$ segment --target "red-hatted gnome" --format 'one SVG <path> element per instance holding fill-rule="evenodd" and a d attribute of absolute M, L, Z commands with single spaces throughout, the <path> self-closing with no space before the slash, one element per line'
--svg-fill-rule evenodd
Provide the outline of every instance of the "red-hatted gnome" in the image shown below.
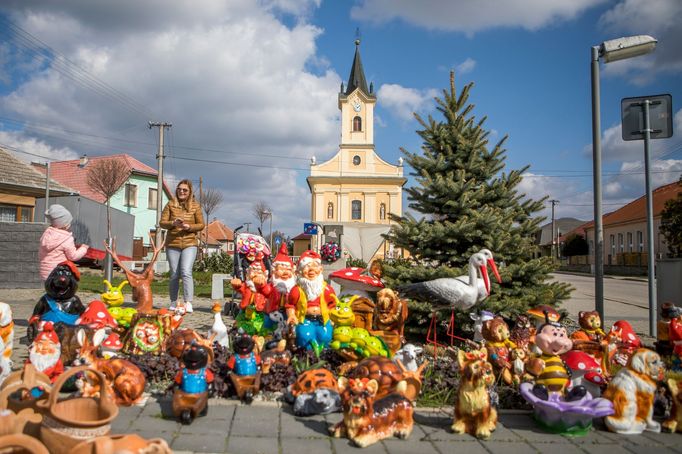
<path fill-rule="evenodd" d="M 43 329 L 35 338 L 29 349 L 29 357 L 27 362 L 31 363 L 37 370 L 47 375 L 53 383 L 64 371 L 63 364 L 61 358 L 61 345 L 53 325 L 51 321 L 44 324 Z"/>
<path fill-rule="evenodd" d="M 297 285 L 291 289 L 286 303 L 287 323 L 296 325 L 296 342 L 297 346 L 319 351 L 328 345 L 332 338 L 333 327 L 329 317 L 329 311 L 337 305 L 338 299 L 332 287 L 323 279 L 321 259 L 320 255 L 312 250 L 308 250 L 301 255 L 297 265 Z"/>
<path fill-rule="evenodd" d="M 232 278 L 231 283 L 233 289 L 242 295 L 240 306 L 241 310 L 236 319 L 237 326 L 249 334 L 258 334 L 263 330 L 265 317 L 264 313 L 268 305 L 268 298 L 272 290 L 272 286 L 268 282 L 268 272 L 262 260 L 254 260 L 248 267 L 245 282 L 238 278 Z"/>
<path fill-rule="evenodd" d="M 286 316 L 285 307 L 288 295 L 291 290 L 296 284 L 296 280 L 294 264 L 288 253 L 287 245 L 283 242 L 274 260 L 272 266 L 271 287 L 266 310 L 267 316 L 265 320 L 265 326 L 266 328 L 275 330 L 275 335 L 279 337 L 283 337 L 283 331 L 285 327 Z"/>

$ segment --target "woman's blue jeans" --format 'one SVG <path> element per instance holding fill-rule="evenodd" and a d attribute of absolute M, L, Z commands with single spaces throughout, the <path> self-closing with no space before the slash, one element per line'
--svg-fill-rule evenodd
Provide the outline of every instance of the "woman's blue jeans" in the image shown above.
<path fill-rule="evenodd" d="M 184 302 L 192 302 L 194 289 L 192 273 L 193 265 L 195 261 L 197 253 L 197 246 L 192 246 L 183 249 L 175 248 L 167 248 L 166 252 L 170 270 L 169 292 L 171 302 L 176 302 L 179 290 L 179 280 L 182 276 Z"/>

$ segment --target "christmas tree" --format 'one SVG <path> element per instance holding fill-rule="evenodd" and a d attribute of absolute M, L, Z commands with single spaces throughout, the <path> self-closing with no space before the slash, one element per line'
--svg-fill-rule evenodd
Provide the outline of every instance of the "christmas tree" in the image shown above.
<path fill-rule="evenodd" d="M 410 210 L 423 215 L 418 219 L 409 214 L 391 217 L 396 223 L 386 237 L 393 244 L 410 252 L 411 259 L 385 263 L 386 280 L 390 286 L 408 282 L 419 282 L 440 277 L 468 275 L 468 261 L 472 254 L 486 247 L 494 253 L 503 281 L 501 285 L 493 284 L 490 296 L 472 310 L 486 309 L 510 317 L 539 304 L 555 305 L 569 296 L 569 285 L 548 281 L 548 274 L 554 268 L 550 257 L 532 258 L 536 250 L 535 239 L 544 218 L 531 216 L 543 208 L 544 199 L 534 200 L 516 190 L 527 167 L 505 172 L 505 137 L 490 149 L 488 139 L 490 132 L 483 128 L 485 117 L 478 121 L 472 113 L 474 106 L 468 102 L 473 83 L 467 84 L 460 93 L 455 92 L 454 73 L 450 74 L 450 90 L 443 90 L 443 97 L 436 99 L 437 109 L 444 117 L 439 121 L 430 116 L 427 121 L 414 114 L 423 129 L 416 131 L 423 140 L 422 152 L 417 154 L 401 149 L 412 169 L 416 185 L 407 189 Z M 428 322 L 431 304 L 424 303 L 412 305 L 415 317 L 412 323 L 423 325 Z M 469 320 L 467 315 L 458 313 L 458 326 Z"/>

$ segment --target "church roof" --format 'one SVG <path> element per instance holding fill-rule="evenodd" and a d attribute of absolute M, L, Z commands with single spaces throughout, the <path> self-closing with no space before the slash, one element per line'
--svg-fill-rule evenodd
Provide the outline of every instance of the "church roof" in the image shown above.
<path fill-rule="evenodd" d="M 370 95 L 362 64 L 359 49 L 360 40 L 359 39 L 355 41 L 356 47 L 355 54 L 345 93 L 345 95 L 350 95 L 357 87 L 366 95 Z"/>

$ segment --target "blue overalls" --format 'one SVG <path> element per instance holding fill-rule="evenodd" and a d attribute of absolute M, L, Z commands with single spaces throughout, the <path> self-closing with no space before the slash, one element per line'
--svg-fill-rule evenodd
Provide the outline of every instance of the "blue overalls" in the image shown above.
<path fill-rule="evenodd" d="M 202 393 L 207 391 L 208 387 L 207 383 L 206 378 L 205 368 L 200 368 L 196 374 L 190 374 L 186 368 L 183 368 L 182 373 L 182 379 L 181 390 L 186 393 Z"/>
<path fill-rule="evenodd" d="M 235 355 L 235 362 L 234 373 L 238 375 L 243 376 L 255 375 L 257 372 L 257 365 L 255 355 L 252 351 L 247 357 L 243 357 L 239 354 Z"/>
<path fill-rule="evenodd" d="M 50 310 L 40 316 L 41 321 L 57 323 L 61 322 L 67 325 L 76 325 L 76 321 L 80 316 L 77 314 L 70 314 L 62 310 L 55 300 L 45 294 L 45 298 L 48 304 Z"/>

